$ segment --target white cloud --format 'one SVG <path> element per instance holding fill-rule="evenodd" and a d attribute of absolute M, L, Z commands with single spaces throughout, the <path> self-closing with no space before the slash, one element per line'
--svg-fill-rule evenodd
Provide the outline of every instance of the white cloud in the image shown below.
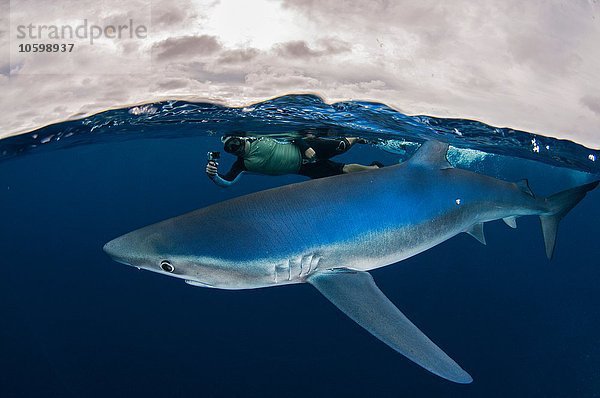
<path fill-rule="evenodd" d="M 468 118 L 571 140 L 600 149 L 600 96 L 600 78 L 596 77 L 600 66 L 600 4 L 594 1 L 566 2 L 561 0 L 525 2 L 509 0 L 503 2 L 458 0 L 451 2 L 427 1 L 364 1 L 326 2 L 314 0 L 218 0 L 153 0 L 148 40 L 113 44 L 111 61 L 97 55 L 109 47 L 80 47 L 62 68 L 76 68 L 77 74 L 37 75 L 27 73 L 40 67 L 32 56 L 12 60 L 12 75 L 7 56 L 0 63 L 1 108 L 0 136 L 7 136 L 79 113 L 88 113 L 129 104 L 172 97 L 193 96 L 238 105 L 292 92 L 314 92 L 329 100 L 365 99 L 386 103 L 406 113 Z M 133 12 L 130 4 L 114 0 L 94 1 L 70 1 L 65 8 L 70 15 L 61 15 L 39 1 L 13 0 L 13 8 L 25 13 L 33 21 L 71 22 L 100 15 L 97 21 L 117 23 Z M 119 74 L 118 60 L 152 59 L 152 64 L 128 74 Z M 0 50 L 4 53 L 16 42 L 0 28 Z M 53 59 L 42 66 L 59 69 L 65 59 Z M 6 13 L 0 13 L 0 26 L 7 26 Z"/>
<path fill-rule="evenodd" d="M 202 27 L 204 31 L 219 37 L 224 44 L 231 47 L 248 46 L 263 50 L 267 50 L 278 41 L 286 41 L 306 37 L 308 33 L 298 24 L 294 13 L 284 8 L 280 2 L 275 0 L 254 0 L 250 1 L 238 0 L 223 0 L 214 3 L 208 18 Z"/>

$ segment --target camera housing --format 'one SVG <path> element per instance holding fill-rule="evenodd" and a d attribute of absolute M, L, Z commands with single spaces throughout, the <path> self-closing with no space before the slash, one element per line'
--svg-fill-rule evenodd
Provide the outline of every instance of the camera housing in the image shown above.
<path fill-rule="evenodd" d="M 207 160 L 210 161 L 215 161 L 219 159 L 220 157 L 220 152 L 212 152 L 212 151 L 207 153 Z"/>

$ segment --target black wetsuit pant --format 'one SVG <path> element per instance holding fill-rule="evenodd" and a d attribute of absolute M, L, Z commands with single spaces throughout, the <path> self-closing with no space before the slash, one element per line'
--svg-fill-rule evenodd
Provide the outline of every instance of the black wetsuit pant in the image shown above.
<path fill-rule="evenodd" d="M 308 138 L 303 140 L 307 146 L 312 148 L 316 152 L 315 156 L 316 160 L 312 161 L 308 161 L 308 159 L 303 159 L 303 163 L 299 170 L 299 174 L 306 176 L 312 179 L 320 178 L 343 174 L 343 168 L 345 164 L 330 160 L 330 158 L 345 152 L 350 148 L 349 142 L 345 139 Z"/>

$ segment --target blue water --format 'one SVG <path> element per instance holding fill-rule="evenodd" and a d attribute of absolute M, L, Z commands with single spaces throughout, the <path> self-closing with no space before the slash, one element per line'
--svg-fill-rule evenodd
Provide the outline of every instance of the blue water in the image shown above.
<path fill-rule="evenodd" d="M 372 272 L 383 292 L 475 379 L 472 385 L 457 385 L 434 376 L 402 357 L 345 317 L 309 285 L 242 291 L 204 289 L 185 285 L 182 281 L 114 263 L 102 252 L 103 243 L 123 233 L 204 206 L 247 193 L 302 180 L 300 176 L 274 177 L 247 175 L 231 189 L 216 188 L 204 175 L 207 150 L 220 150 L 220 135 L 234 131 L 282 137 L 306 134 L 365 137 L 371 144 L 356 145 L 339 161 L 367 163 L 377 159 L 388 166 L 408 157 L 423 139 L 434 138 L 453 144 L 449 157 L 454 165 L 513 181 L 527 177 L 535 193 L 543 195 L 599 178 L 598 152 L 575 144 L 472 121 L 403 115 L 380 104 L 351 102 L 329 105 L 312 96 L 288 96 L 245 108 L 227 108 L 209 104 L 166 102 L 105 112 L 88 118 L 49 126 L 25 135 L 0 141 L 0 247 L 3 275 L 0 279 L 0 397 L 264 396 L 561 397 L 591 397 L 600 395 L 600 272 L 597 224 L 600 219 L 600 191 L 592 191 L 561 223 L 554 259 L 546 260 L 538 219 L 522 218 L 516 231 L 497 221 L 486 225 L 487 247 L 463 234 L 404 262 Z M 234 158 L 224 153 L 220 168 L 227 170 Z"/>

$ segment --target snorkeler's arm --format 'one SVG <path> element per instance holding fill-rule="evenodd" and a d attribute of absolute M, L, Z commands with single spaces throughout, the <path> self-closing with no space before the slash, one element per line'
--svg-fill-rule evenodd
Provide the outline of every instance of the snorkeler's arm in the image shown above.
<path fill-rule="evenodd" d="M 207 174 L 212 181 L 217 185 L 221 187 L 226 188 L 232 185 L 237 182 L 240 178 L 242 172 L 246 171 L 246 169 L 242 158 L 238 158 L 229 171 L 225 175 L 221 175 L 217 173 L 216 163 L 211 164 L 207 165 Z"/>

